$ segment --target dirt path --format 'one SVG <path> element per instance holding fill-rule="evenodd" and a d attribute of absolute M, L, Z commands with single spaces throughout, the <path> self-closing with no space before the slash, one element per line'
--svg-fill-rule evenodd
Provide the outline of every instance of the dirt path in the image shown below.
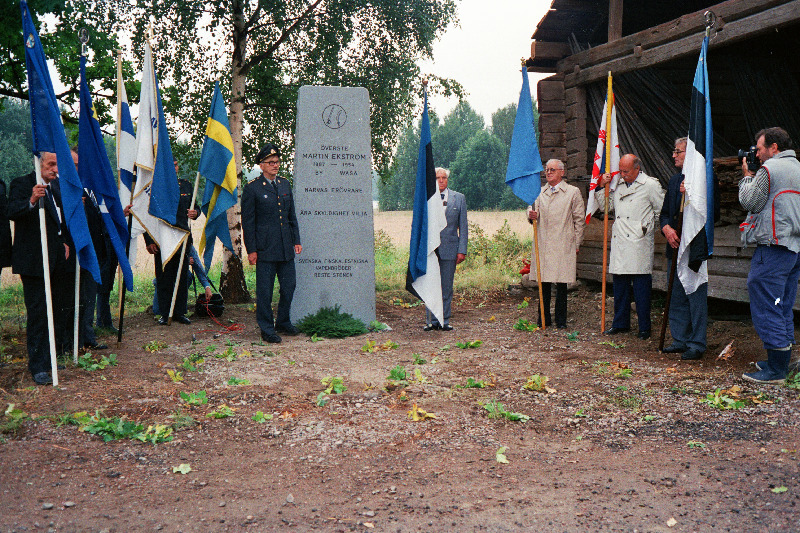
<path fill-rule="evenodd" d="M 188 326 L 156 327 L 149 316 L 134 317 L 123 348 L 115 350 L 120 365 L 92 372 L 71 367 L 61 372 L 62 388 L 34 387 L 22 361 L 0 369 L 0 399 L 41 420 L 26 422 L 0 446 L 0 530 L 5 531 L 310 531 L 796 531 L 800 489 L 798 461 L 800 393 L 785 387 L 752 387 L 738 378 L 761 351 L 750 324 L 716 321 L 710 325 L 710 352 L 716 353 L 733 338 L 737 349 L 731 361 L 683 363 L 655 351 L 656 342 L 623 335 L 613 347 L 593 330 L 600 296 L 584 287 L 571 294 L 569 331 L 522 332 L 511 328 L 521 317 L 536 320 L 532 308 L 519 309 L 528 293 L 515 291 L 455 302 L 454 332 L 421 332 L 423 311 L 378 301 L 378 315 L 394 330 L 347 339 L 312 342 L 306 337 L 287 338 L 279 347 L 260 345 L 250 309 L 227 309 L 225 319 L 245 325 L 243 330 L 212 338 L 221 328 L 203 319 Z M 155 445 L 129 440 L 106 442 L 71 425 L 56 425 L 59 415 L 100 409 L 105 417 L 122 416 L 145 424 L 174 424 L 178 413 L 192 416 L 196 424 L 177 430 L 171 442 Z M 724 412 L 699 401 L 710 392 L 738 385 L 748 406 Z M 531 418 L 525 423 L 489 418 L 483 404 L 492 399 Z M 348 390 L 318 407 L 316 401 L 326 376 L 341 376 Z M 528 377 L 536 373 L 550 376 L 551 393 L 523 390 Z M 177 366 L 193 352 L 206 355 L 202 373 L 183 370 Z M 385 388 L 391 368 L 403 365 L 410 385 Z M 178 393 L 207 391 L 208 405 L 188 407 Z M 415 403 L 437 418 L 414 423 L 406 415 Z M 372 339 L 378 346 L 391 339 L 398 348 L 365 353 L 360 349 Z M 205 416 L 224 403 L 235 415 L 219 420 Z M 158 339 L 170 346 L 151 354 L 141 347 Z M 166 370 L 182 370 L 184 382 L 173 383 Z M 261 424 L 251 419 L 258 410 L 273 418 Z M 482 340 L 480 347 L 461 349 L 455 343 Z M 250 385 L 228 386 L 230 377 L 249 380 Z M 506 447 L 507 465 L 496 461 L 500 447 Z M 172 473 L 181 464 L 192 465 L 189 474 Z M 466 388 L 469 379 L 490 385 L 484 388 Z"/>

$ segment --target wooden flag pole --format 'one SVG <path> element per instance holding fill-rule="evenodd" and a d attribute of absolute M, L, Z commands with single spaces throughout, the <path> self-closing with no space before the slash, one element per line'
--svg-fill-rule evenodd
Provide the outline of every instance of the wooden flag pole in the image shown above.
<path fill-rule="evenodd" d="M 191 219 L 187 218 L 189 227 L 189 231 L 187 235 L 184 239 L 181 248 L 181 255 L 179 259 L 178 274 L 177 274 L 172 296 L 167 322 L 170 326 L 172 321 L 172 316 L 176 302 L 179 285 L 182 274 L 182 270 L 189 238 L 191 234 Z M 199 180 L 200 174 L 198 170 L 196 177 L 190 206 L 189 210 L 194 210 L 197 195 L 199 186 Z"/>
<path fill-rule="evenodd" d="M 674 284 L 674 281 L 677 268 L 678 256 L 678 249 L 673 249 L 673 256 L 671 261 L 669 278 L 661 327 L 659 342 L 659 351 L 663 351 L 665 342 L 666 328 L 668 323 L 669 311 L 671 303 L 671 295 Z M 682 222 L 685 199 L 685 193 L 682 194 L 680 209 L 677 217 L 675 221 L 675 231 L 680 235 L 682 231 Z"/>
<path fill-rule="evenodd" d="M 534 246 L 536 266 L 537 276 L 537 283 L 539 295 L 539 302 L 541 322 L 541 327 L 542 331 L 546 330 L 545 309 L 544 311 L 543 293 L 541 277 L 541 273 L 539 253 L 538 234 L 538 219 L 532 220 Z"/>
<path fill-rule="evenodd" d="M 604 216 L 603 255 L 602 286 L 601 321 L 601 332 L 605 331 L 607 281 L 608 259 L 608 219 L 610 192 L 610 181 L 605 187 L 604 193 L 605 197 Z M 612 78 L 610 70 L 608 74 L 607 95 L 606 133 L 605 148 L 605 173 L 611 173 L 611 121 L 613 105 Z"/>
<path fill-rule="evenodd" d="M 56 353 L 54 321 L 49 264 L 48 242 L 46 228 L 46 222 L 44 208 L 44 198 L 41 198 L 38 203 L 40 231 L 41 238 L 42 258 L 44 285 L 46 305 L 51 365 L 51 374 L 53 382 L 53 387 L 58 386 L 57 366 L 58 366 Z M 34 164 L 37 184 L 44 184 L 41 174 L 41 163 L 40 158 L 34 155 Z M 31 332 L 31 334 L 37 334 L 40 332 Z"/>

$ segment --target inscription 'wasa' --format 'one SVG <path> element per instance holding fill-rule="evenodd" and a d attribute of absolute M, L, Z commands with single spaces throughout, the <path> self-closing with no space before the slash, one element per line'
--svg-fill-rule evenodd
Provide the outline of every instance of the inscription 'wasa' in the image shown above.
<path fill-rule="evenodd" d="M 358 176 L 358 173 L 354 170 L 340 170 L 339 172 L 341 176 Z"/>

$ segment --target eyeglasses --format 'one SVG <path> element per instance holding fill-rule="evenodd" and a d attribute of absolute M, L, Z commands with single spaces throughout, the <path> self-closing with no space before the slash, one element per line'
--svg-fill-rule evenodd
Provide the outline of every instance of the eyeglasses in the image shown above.
<path fill-rule="evenodd" d="M 280 165 L 281 161 L 279 160 L 275 161 L 264 161 L 264 165 L 265 164 L 273 166 L 277 166 Z"/>
<path fill-rule="evenodd" d="M 546 173 L 554 173 L 562 170 L 563 169 L 553 168 L 547 168 L 546 171 Z"/>
<path fill-rule="evenodd" d="M 680 154 L 681 153 L 685 153 L 685 150 L 681 150 L 675 149 L 674 151 L 673 149 L 673 154 L 676 155 Z"/>

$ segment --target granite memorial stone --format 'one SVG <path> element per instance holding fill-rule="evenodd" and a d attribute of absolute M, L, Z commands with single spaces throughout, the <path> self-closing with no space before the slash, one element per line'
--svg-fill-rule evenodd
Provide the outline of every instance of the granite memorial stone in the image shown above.
<path fill-rule="evenodd" d="M 291 318 L 294 323 L 322 308 L 335 306 L 368 324 L 375 319 L 375 282 L 370 115 L 369 94 L 365 88 L 302 86 L 298 95 L 294 174 L 294 197 L 303 250 L 296 260 L 297 286 L 291 310 Z"/>

